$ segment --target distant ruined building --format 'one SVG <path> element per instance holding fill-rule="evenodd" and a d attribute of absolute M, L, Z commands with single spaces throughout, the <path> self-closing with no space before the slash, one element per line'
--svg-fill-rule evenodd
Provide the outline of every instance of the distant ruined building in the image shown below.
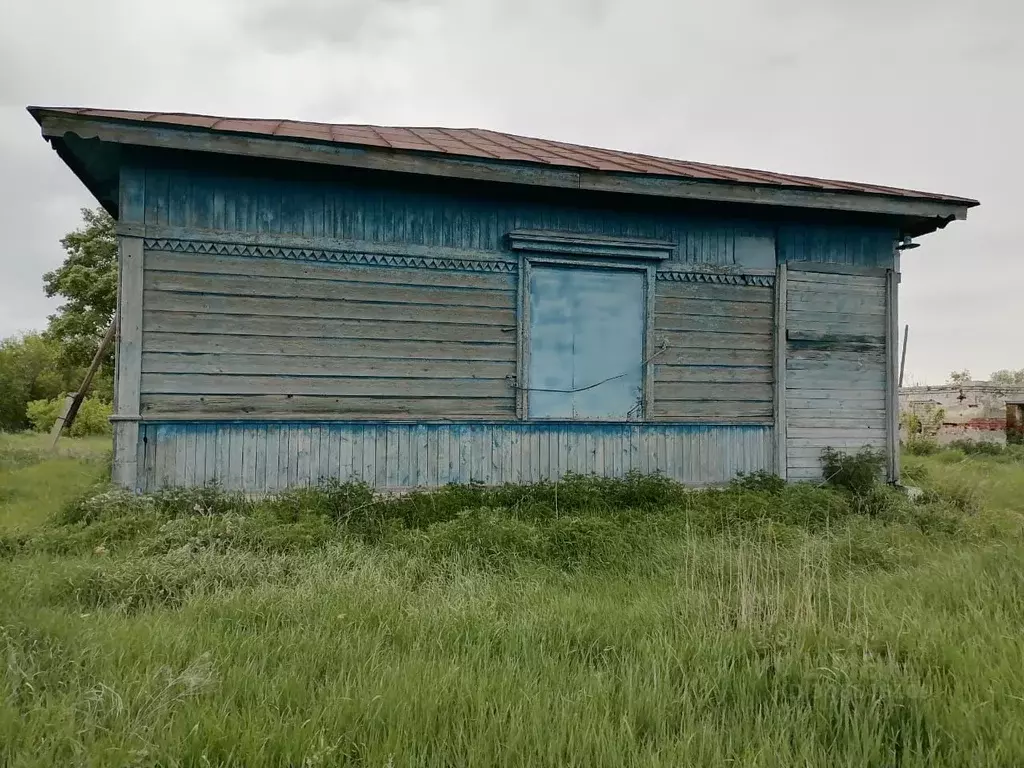
<path fill-rule="evenodd" d="M 1006 442 L 1006 427 L 1020 424 L 1021 420 L 1019 413 L 1024 402 L 1024 386 L 994 384 L 980 381 L 973 381 L 960 384 L 947 384 L 936 386 L 903 387 L 898 393 L 901 414 L 913 413 L 925 422 L 940 409 L 944 412 L 936 438 L 940 443 L 958 439 L 967 439 L 979 441 Z"/>

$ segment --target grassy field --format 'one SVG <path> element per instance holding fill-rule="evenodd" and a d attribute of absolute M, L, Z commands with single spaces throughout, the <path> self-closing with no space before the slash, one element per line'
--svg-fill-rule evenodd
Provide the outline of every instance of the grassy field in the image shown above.
<path fill-rule="evenodd" d="M 209 493 L 175 492 L 144 501 L 114 493 L 74 502 L 106 473 L 105 444 L 68 441 L 60 457 L 50 457 L 34 438 L 0 436 L 0 651 L 6 660 L 0 690 L 0 765 L 718 766 L 1024 766 L 1024 463 L 952 452 L 906 460 L 908 476 L 927 491 L 918 505 L 881 491 L 866 509 L 834 490 L 814 488 L 741 487 L 691 494 L 654 478 L 605 483 L 583 480 L 526 489 L 459 489 L 374 503 L 361 488 L 335 487 L 260 503 Z"/>

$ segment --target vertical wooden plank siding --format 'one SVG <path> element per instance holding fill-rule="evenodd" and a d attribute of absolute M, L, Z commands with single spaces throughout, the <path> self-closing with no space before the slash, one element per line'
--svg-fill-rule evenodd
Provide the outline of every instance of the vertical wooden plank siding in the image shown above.
<path fill-rule="evenodd" d="M 144 244 L 141 238 L 119 237 L 119 270 L 118 323 L 116 417 L 114 424 L 113 482 L 125 488 L 137 491 L 139 424 L 142 359 L 143 315 Z"/>
<path fill-rule="evenodd" d="M 787 345 L 786 341 L 787 291 L 787 267 L 785 261 L 777 266 L 775 290 L 774 342 L 775 346 L 774 373 L 775 379 L 774 402 L 775 450 L 775 472 L 780 477 L 786 480 L 788 467 L 786 448 L 786 375 Z"/>
<path fill-rule="evenodd" d="M 773 228 L 766 223 L 725 216 L 696 216 L 664 209 L 655 212 L 647 206 L 614 207 L 535 199 L 529 195 L 513 202 L 503 197 L 489 197 L 478 185 L 461 192 L 454 184 L 442 189 L 432 182 L 389 187 L 369 180 L 303 180 L 239 177 L 223 171 L 176 168 L 148 170 L 146 176 L 144 219 L 147 225 L 198 232 L 216 231 L 343 240 L 370 240 L 374 242 L 498 252 L 505 250 L 504 236 L 513 229 L 563 230 L 581 234 L 668 240 L 679 243 L 673 261 L 770 269 L 776 264 Z"/>
<path fill-rule="evenodd" d="M 886 345 L 886 358 L 887 427 L 888 477 L 890 482 L 897 483 L 900 478 L 899 447 L 899 409 L 897 377 L 898 373 L 898 294 L 899 272 L 895 269 L 888 269 L 886 275 L 887 286 L 886 306 L 887 322 Z"/>
<path fill-rule="evenodd" d="M 144 422 L 141 433 L 157 461 L 146 460 L 140 481 L 148 492 L 164 487 L 217 483 L 227 489 L 259 494 L 278 491 L 289 486 L 314 485 L 324 480 L 363 481 L 384 490 L 440 486 L 450 482 L 495 484 L 562 479 L 568 472 L 620 477 L 630 472 L 660 473 L 689 485 L 725 484 L 739 472 L 772 471 L 775 453 L 773 429 L 769 426 L 583 424 L 472 423 L 379 423 L 328 422 L 275 424 L 244 422 Z M 310 461 L 310 454 L 335 455 L 329 445 L 361 444 L 362 461 Z M 217 463 L 192 461 L 192 455 L 219 456 Z M 290 448 L 283 435 L 292 434 Z"/>

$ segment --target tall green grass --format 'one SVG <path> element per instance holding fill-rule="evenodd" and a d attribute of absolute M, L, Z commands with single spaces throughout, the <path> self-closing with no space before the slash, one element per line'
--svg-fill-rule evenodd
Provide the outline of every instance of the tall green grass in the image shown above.
<path fill-rule="evenodd" d="M 691 492 L 656 477 L 609 481 L 578 478 L 556 485 L 491 489 L 460 487 L 380 501 L 358 486 L 332 486 L 262 501 L 208 491 L 171 491 L 143 501 L 123 494 L 40 496 L 46 523 L 8 530 L 0 544 L 0 646 L 7 663 L 0 688 L 0 765 L 548 765 L 552 766 L 695 765 L 1024 765 L 1024 554 L 1020 523 L 1024 468 L 979 457 L 951 459 L 943 455 L 907 460 L 907 472 L 926 492 L 920 505 L 883 490 L 868 514 L 840 491 L 805 486 L 784 488 L 757 477 L 723 490 Z M 65 471 L 60 458 L 33 464 L 40 473 Z M 86 474 L 97 464 L 73 459 Z"/>

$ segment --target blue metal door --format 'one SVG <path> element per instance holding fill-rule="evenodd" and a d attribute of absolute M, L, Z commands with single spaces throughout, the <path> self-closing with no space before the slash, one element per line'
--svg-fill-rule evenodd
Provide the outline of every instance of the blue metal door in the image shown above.
<path fill-rule="evenodd" d="M 584 269 L 573 267 L 532 267 L 529 288 L 530 323 L 528 416 L 532 418 L 618 420 L 635 419 L 641 416 L 645 314 L 645 276 L 643 272 L 617 269 Z"/>

